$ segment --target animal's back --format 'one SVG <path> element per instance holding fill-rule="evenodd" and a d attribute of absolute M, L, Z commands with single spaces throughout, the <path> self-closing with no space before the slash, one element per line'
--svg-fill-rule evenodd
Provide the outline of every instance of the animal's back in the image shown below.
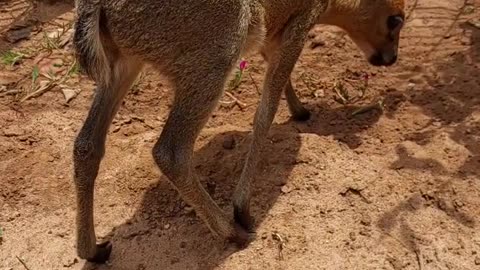
<path fill-rule="evenodd" d="M 230 46 L 238 43 L 239 35 L 246 35 L 245 29 L 249 19 L 248 1 L 242 0 L 139 0 L 135 1 L 101 0 L 99 7 L 102 11 L 101 16 L 101 24 L 111 40 L 118 48 L 126 54 L 137 55 L 147 61 L 157 63 L 161 61 L 167 62 L 178 61 L 179 57 L 185 58 L 190 54 L 190 58 L 207 49 L 212 52 L 222 52 Z"/>

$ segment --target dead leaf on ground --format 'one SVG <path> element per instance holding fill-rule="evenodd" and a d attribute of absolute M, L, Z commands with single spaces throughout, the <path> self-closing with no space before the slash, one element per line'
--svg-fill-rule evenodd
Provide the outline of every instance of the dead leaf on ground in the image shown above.
<path fill-rule="evenodd" d="M 69 88 L 65 88 L 61 86 L 61 90 L 65 98 L 65 102 L 67 103 L 69 102 L 76 97 L 79 93 L 79 92 L 80 91 Z"/>

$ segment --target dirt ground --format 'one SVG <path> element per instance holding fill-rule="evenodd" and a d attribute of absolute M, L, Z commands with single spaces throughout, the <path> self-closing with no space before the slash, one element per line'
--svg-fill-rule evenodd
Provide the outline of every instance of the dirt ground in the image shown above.
<path fill-rule="evenodd" d="M 0 69 L 0 269 L 308 269 L 480 269 L 480 135 L 480 0 L 422 0 L 408 5 L 408 21 L 402 36 L 399 63 L 390 68 L 372 68 L 345 34 L 337 28 L 320 26 L 314 29 L 293 74 L 293 81 L 302 100 L 313 114 L 312 119 L 302 124 L 291 120 L 284 100 L 281 105 L 265 148 L 254 186 L 253 212 L 257 220 L 257 238 L 243 251 L 214 238 L 156 167 L 150 152 L 167 116 L 171 95 L 170 86 L 151 69 L 146 68 L 124 102 L 109 132 L 106 155 L 96 185 L 95 222 L 98 236 L 113 241 L 113 253 L 107 265 L 95 266 L 77 258 L 75 250 L 75 197 L 72 178 L 72 143 L 85 117 L 92 99 L 94 86 L 74 65 L 69 41 L 73 12 L 71 4 L 33 5 L 23 0 L 0 1 L 0 52 L 17 52 Z M 238 88 L 230 91 L 241 103 L 236 104 L 226 95 L 198 139 L 195 161 L 197 171 L 211 195 L 227 213 L 231 213 L 231 195 L 241 170 L 251 137 L 252 121 L 259 95 L 265 65 L 259 56 L 247 59 L 248 66 Z M 364 97 L 342 103 L 340 91 L 342 84 L 351 97 L 366 89 Z M 364 109 L 380 101 L 384 108 Z"/>

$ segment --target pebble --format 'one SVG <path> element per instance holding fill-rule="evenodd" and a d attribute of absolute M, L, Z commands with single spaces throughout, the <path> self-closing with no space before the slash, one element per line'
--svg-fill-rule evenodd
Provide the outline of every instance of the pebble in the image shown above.
<path fill-rule="evenodd" d="M 224 149 L 226 149 L 230 150 L 234 148 L 235 146 L 235 138 L 234 140 L 233 136 L 227 136 L 224 140 L 222 145 Z"/>
<path fill-rule="evenodd" d="M 291 192 L 292 190 L 292 188 L 286 185 L 285 185 L 281 187 L 281 192 L 285 194 L 287 194 Z"/>
<path fill-rule="evenodd" d="M 191 214 L 195 212 L 193 207 L 189 206 L 186 206 L 184 209 L 184 210 L 187 215 Z"/>
<path fill-rule="evenodd" d="M 325 46 L 325 41 L 321 39 L 321 38 L 317 36 L 318 37 L 313 38 L 310 45 L 310 49 L 316 49 L 314 48 Z"/>
<path fill-rule="evenodd" d="M 71 267 L 75 264 L 78 263 L 78 259 L 76 258 L 72 259 L 74 260 L 69 260 L 63 264 L 63 266 L 69 268 L 67 267 Z"/>
<path fill-rule="evenodd" d="M 4 136 L 9 137 L 20 136 L 24 134 L 24 130 L 22 130 L 18 127 L 10 126 L 5 129 L 3 133 L 4 133 Z"/>
<path fill-rule="evenodd" d="M 349 236 L 352 241 L 355 241 L 356 240 L 356 236 L 355 232 L 351 232 L 350 231 Z"/>
<path fill-rule="evenodd" d="M 363 216 L 362 214 L 361 223 L 362 225 L 366 226 L 370 226 L 372 221 L 371 222 L 371 217 L 369 215 L 365 214 Z"/>

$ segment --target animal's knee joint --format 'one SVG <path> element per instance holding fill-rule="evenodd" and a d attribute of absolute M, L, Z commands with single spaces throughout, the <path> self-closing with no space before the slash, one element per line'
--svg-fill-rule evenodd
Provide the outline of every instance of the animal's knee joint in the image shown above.
<path fill-rule="evenodd" d="M 152 154 L 155 161 L 161 170 L 163 174 L 164 174 L 171 180 L 176 179 L 178 175 L 180 175 L 182 171 L 186 169 L 186 159 L 181 157 L 185 157 L 180 149 L 176 149 L 173 145 L 167 145 L 163 143 L 158 143 L 153 149 Z"/>

